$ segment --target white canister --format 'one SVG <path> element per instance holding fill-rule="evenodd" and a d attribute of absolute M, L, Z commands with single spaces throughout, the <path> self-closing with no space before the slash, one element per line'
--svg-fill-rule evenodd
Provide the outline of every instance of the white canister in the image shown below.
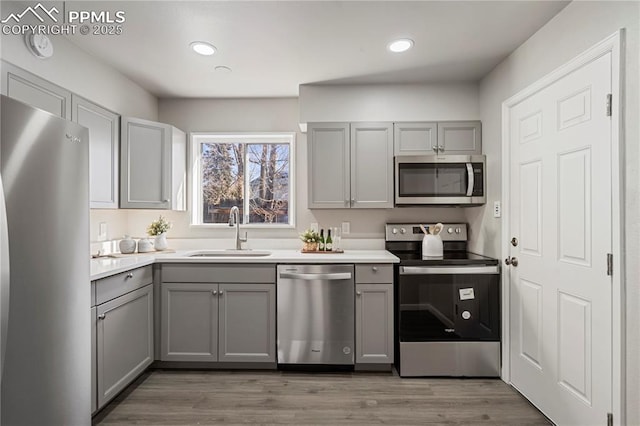
<path fill-rule="evenodd" d="M 438 235 L 425 234 L 423 239 L 422 246 L 422 258 L 424 259 L 443 258 L 443 243 L 441 237 Z"/>
<path fill-rule="evenodd" d="M 130 254 L 135 252 L 136 248 L 136 241 L 131 238 L 130 236 L 126 235 L 125 235 L 123 239 L 119 242 L 119 248 L 121 253 L 124 254 Z"/>
<path fill-rule="evenodd" d="M 141 253 L 146 253 L 154 251 L 154 246 L 152 242 L 148 239 L 147 238 L 143 238 L 138 241 L 138 252 Z"/>

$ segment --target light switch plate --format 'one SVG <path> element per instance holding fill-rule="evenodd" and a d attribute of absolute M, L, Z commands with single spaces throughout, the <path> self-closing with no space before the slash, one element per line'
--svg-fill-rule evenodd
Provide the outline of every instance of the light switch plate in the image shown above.
<path fill-rule="evenodd" d="M 493 217 L 496 218 L 500 218 L 501 216 L 501 203 L 500 201 L 496 201 L 494 202 L 493 213 Z"/>
<path fill-rule="evenodd" d="M 106 222 L 100 222 L 99 224 L 99 228 L 97 240 L 100 241 L 106 241 L 108 236 L 108 227 Z"/>
<path fill-rule="evenodd" d="M 310 230 L 316 232 L 320 231 L 319 230 L 319 224 L 316 222 L 312 222 L 310 225 Z"/>
<path fill-rule="evenodd" d="M 349 234 L 350 232 L 350 222 L 342 222 L 341 226 L 342 230 L 342 235 Z"/>

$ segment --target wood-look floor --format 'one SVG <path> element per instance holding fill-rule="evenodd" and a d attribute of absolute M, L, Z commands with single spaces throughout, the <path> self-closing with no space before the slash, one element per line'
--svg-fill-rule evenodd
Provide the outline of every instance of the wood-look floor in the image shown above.
<path fill-rule="evenodd" d="M 366 425 L 385 424 L 420 425 L 549 425 L 548 420 L 508 385 L 497 379 L 445 379 L 401 378 L 391 373 L 310 373 L 271 371 L 185 371 L 155 370 L 144 374 L 94 418 L 94 423 L 100 425 L 129 425 L 136 424 L 159 425 L 278 424 L 332 424 Z"/>

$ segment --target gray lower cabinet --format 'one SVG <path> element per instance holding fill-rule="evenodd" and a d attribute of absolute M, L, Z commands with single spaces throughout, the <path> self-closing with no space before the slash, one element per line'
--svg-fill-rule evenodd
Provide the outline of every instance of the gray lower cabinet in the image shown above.
<path fill-rule="evenodd" d="M 5 61 L 1 61 L 2 79 L 2 93 L 5 95 L 68 120 L 71 120 L 71 92 L 65 89 L 11 64 Z"/>
<path fill-rule="evenodd" d="M 393 208 L 393 127 L 391 123 L 308 123 L 308 168 L 309 172 L 308 193 L 308 208 Z"/>
<path fill-rule="evenodd" d="M 96 386 L 97 382 L 97 342 L 96 338 L 97 326 L 97 308 L 92 306 L 90 315 L 91 319 L 91 413 L 93 414 L 97 409 L 97 390 Z"/>
<path fill-rule="evenodd" d="M 356 292 L 355 305 L 356 317 L 356 364 L 390 364 L 394 362 L 394 315 L 393 266 L 385 264 L 358 264 L 355 268 Z"/>
<path fill-rule="evenodd" d="M 153 362 L 153 285 L 150 284 L 97 306 L 97 398 L 98 408 L 102 407 L 123 389 Z"/>
<path fill-rule="evenodd" d="M 275 362 L 275 284 L 253 283 L 237 283 L 221 284 L 180 282 L 180 283 L 161 283 L 162 294 L 161 361 L 209 361 L 232 362 Z"/>
<path fill-rule="evenodd" d="M 89 133 L 90 179 L 90 208 L 118 208 L 119 200 L 119 163 L 120 129 L 120 116 L 85 99 L 74 94 L 72 98 L 72 120 L 88 129 Z"/>

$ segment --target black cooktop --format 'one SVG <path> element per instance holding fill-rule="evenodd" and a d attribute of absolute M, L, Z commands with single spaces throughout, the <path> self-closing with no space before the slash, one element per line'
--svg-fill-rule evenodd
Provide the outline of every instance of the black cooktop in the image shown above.
<path fill-rule="evenodd" d="M 443 257 L 438 259 L 422 259 L 421 253 L 411 252 L 398 252 L 391 250 L 390 251 L 400 259 L 400 265 L 407 266 L 447 265 L 496 265 L 500 262 L 496 259 L 468 252 L 460 251 L 445 251 Z"/>

